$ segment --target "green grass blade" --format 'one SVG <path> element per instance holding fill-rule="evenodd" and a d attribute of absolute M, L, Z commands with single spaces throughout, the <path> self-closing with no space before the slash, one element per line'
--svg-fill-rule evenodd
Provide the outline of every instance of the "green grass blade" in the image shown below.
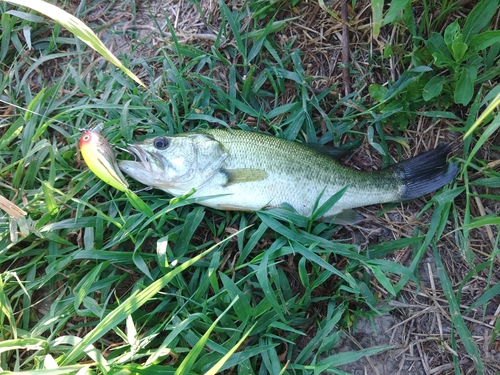
<path fill-rule="evenodd" d="M 495 285 L 487 290 L 473 303 L 468 307 L 466 311 L 469 311 L 478 307 L 481 305 L 486 303 L 491 300 L 495 297 L 499 295 L 500 295 L 500 282 Z"/>
<path fill-rule="evenodd" d="M 336 367 L 355 362 L 363 357 L 368 357 L 393 348 L 393 345 L 389 345 L 385 346 L 381 346 L 368 348 L 357 351 L 344 352 L 333 355 L 325 358 L 316 365 L 324 369 L 322 370 L 332 369 Z"/>
<path fill-rule="evenodd" d="M 448 302 L 452 322 L 458 333 L 467 352 L 470 356 L 479 375 L 485 374 L 485 369 L 478 349 L 474 342 L 471 334 L 466 325 L 461 313 L 459 304 L 454 293 L 451 281 L 448 276 L 445 269 L 439 253 L 434 243 L 433 246 L 433 251 L 439 276 L 445 296 Z"/>
<path fill-rule="evenodd" d="M 383 25 L 386 25 L 392 23 L 398 17 L 400 13 L 406 6 L 410 1 L 408 0 L 395 0 L 397 1 L 392 1 L 390 2 L 390 6 L 384 19 Z"/>
<path fill-rule="evenodd" d="M 0 342 L 0 353 L 7 351 L 20 349 L 25 350 L 43 350 L 43 347 L 48 345 L 47 344 L 46 340 L 34 338 L 26 338 L 22 339 L 5 340 Z"/>
<path fill-rule="evenodd" d="M 182 375 L 188 373 L 196 362 L 197 358 L 209 339 L 210 335 L 217 325 L 220 319 L 230 310 L 234 303 L 238 300 L 238 295 L 229 305 L 216 319 L 211 325 L 204 335 L 200 339 L 192 349 L 191 349 L 186 357 L 175 372 L 175 375 Z"/>
<path fill-rule="evenodd" d="M 500 93 L 496 95 L 496 96 L 487 107 L 481 114 L 477 119 L 469 130 L 465 133 L 463 137 L 464 139 L 468 138 L 481 123 L 500 105 Z"/>
<path fill-rule="evenodd" d="M 476 143 L 467 160 L 465 165 L 469 165 L 472 161 L 472 158 L 488 139 L 491 136 L 500 128 L 500 114 L 497 114 L 493 120 L 488 126 L 479 139 Z M 500 94 L 497 101 L 495 98 L 495 102 L 500 105 Z M 471 130 L 475 128 L 476 122 L 471 129 Z"/>
<path fill-rule="evenodd" d="M 23 375 L 64 375 L 80 373 L 83 374 L 91 373 L 89 368 L 92 366 L 86 365 L 73 365 L 71 366 L 66 366 L 54 368 L 46 369 L 39 369 L 21 372 L 17 372 L 18 375 L 22 374 Z M 9 372 L 0 372 L 3 375 L 14 374 L 13 372 Z"/>
<path fill-rule="evenodd" d="M 52 19 L 63 26 L 88 45 L 99 53 L 109 61 L 120 69 L 137 83 L 146 88 L 147 86 L 133 73 L 122 64 L 101 41 L 87 25 L 77 18 L 58 7 L 52 4 L 39 0 L 3 0 L 17 5 L 26 7 L 37 11 Z"/>
<path fill-rule="evenodd" d="M 373 32 L 374 38 L 377 38 L 379 34 L 383 19 L 383 11 L 384 1 L 382 0 L 373 0 L 371 5 L 372 9 L 372 13 L 373 21 L 372 23 L 373 27 Z"/>
<path fill-rule="evenodd" d="M 118 307 L 100 321 L 100 322 L 91 332 L 86 335 L 82 341 L 72 348 L 72 350 L 61 357 L 58 362 L 61 365 L 72 363 L 85 349 L 88 346 L 105 335 L 109 331 L 125 320 L 131 314 L 140 307 L 147 302 L 164 287 L 176 276 L 204 257 L 217 247 L 213 246 L 200 254 L 179 266 L 141 291 L 135 293 L 131 296 Z"/>
<path fill-rule="evenodd" d="M 248 329 L 248 330 L 241 338 L 237 343 L 237 344 L 232 347 L 230 351 L 219 360 L 205 375 L 214 375 L 218 373 L 219 371 L 234 353 L 243 343 L 247 338 L 249 335 L 253 330 L 257 324 L 256 322 L 253 326 Z"/>
<path fill-rule="evenodd" d="M 5 287 L 3 278 L 5 278 L 3 272 L 0 276 L 0 325 L 4 327 L 5 321 L 5 317 L 9 324 L 11 333 L 14 338 L 17 338 L 17 333 L 14 312 L 12 308 L 11 304 L 7 295 L 5 292 Z M 3 333 L 2 336 L 3 339 Z"/>
<path fill-rule="evenodd" d="M 242 34 L 239 26 L 238 21 L 228 7 L 225 2 L 221 1 L 220 0 L 219 5 L 222 13 L 229 24 L 235 40 L 238 51 L 240 52 L 245 60 L 244 63 L 247 64 L 247 55 L 246 50 L 247 44 L 243 40 L 241 34 Z"/>
<path fill-rule="evenodd" d="M 320 346 L 322 341 L 329 335 L 330 335 L 335 328 L 335 326 L 339 321 L 342 317 L 347 307 L 344 303 L 335 308 L 335 312 L 331 318 L 324 320 L 324 324 L 321 328 L 316 334 L 302 350 L 298 356 L 296 360 L 297 363 L 306 363 L 310 356 L 314 354 Z"/>

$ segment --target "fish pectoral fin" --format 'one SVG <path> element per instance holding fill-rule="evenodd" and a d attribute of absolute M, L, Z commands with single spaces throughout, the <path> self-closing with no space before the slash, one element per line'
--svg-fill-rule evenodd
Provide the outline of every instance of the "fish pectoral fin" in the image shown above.
<path fill-rule="evenodd" d="M 226 175 L 227 179 L 225 186 L 227 186 L 238 183 L 242 183 L 258 181 L 264 180 L 268 177 L 268 173 L 265 171 L 260 169 L 244 168 L 238 169 L 225 169 L 221 171 Z"/>

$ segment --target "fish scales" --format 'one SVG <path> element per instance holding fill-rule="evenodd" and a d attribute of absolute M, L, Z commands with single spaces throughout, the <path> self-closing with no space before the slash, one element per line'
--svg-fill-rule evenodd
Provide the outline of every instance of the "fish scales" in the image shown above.
<path fill-rule="evenodd" d="M 287 202 L 303 215 L 310 215 L 312 207 L 322 192 L 321 204 L 347 185 L 347 191 L 326 216 L 331 216 L 346 209 L 360 206 L 397 200 L 402 187 L 399 181 L 388 172 L 375 177 L 373 173 L 355 171 L 342 165 L 331 157 L 305 145 L 258 133 L 238 131 L 232 132 L 221 130 L 214 130 L 209 133 L 226 148 L 229 155 L 223 168 L 229 169 L 252 168 L 267 171 L 268 177 L 262 180 L 234 184 L 221 189 L 219 181 L 209 184 L 198 191 L 197 196 L 221 194 L 223 189 L 232 196 L 219 199 L 220 202 L 227 199 L 227 205 L 239 206 L 244 202 L 251 205 L 250 210 L 256 210 L 270 206 L 278 206 Z M 206 205 L 216 203 L 207 201 Z"/>

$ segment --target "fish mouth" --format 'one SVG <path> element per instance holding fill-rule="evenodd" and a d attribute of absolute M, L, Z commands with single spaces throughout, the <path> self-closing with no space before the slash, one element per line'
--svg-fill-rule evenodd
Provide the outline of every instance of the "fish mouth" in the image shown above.
<path fill-rule="evenodd" d="M 137 163 L 140 163 L 149 173 L 154 173 L 152 166 L 153 164 L 162 165 L 162 163 L 159 157 L 145 150 L 141 147 L 137 145 L 128 145 L 127 151 L 135 157 Z"/>

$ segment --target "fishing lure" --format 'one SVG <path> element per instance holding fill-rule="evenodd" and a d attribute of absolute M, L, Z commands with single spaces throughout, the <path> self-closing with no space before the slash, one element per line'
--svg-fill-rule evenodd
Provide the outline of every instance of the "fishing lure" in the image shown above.
<path fill-rule="evenodd" d="M 109 185 L 123 192 L 129 191 L 128 184 L 118 166 L 111 146 L 107 140 L 100 134 L 94 131 L 87 131 L 81 136 L 79 144 L 81 153 L 89 169 L 99 178 Z"/>
<path fill-rule="evenodd" d="M 154 216 L 151 208 L 132 191 L 129 189 L 128 184 L 118 166 L 111 146 L 107 140 L 102 135 L 95 131 L 85 131 L 80 139 L 79 145 L 83 157 L 88 167 L 93 173 L 107 184 L 125 193 L 131 204 L 138 210 L 150 217 Z"/>

